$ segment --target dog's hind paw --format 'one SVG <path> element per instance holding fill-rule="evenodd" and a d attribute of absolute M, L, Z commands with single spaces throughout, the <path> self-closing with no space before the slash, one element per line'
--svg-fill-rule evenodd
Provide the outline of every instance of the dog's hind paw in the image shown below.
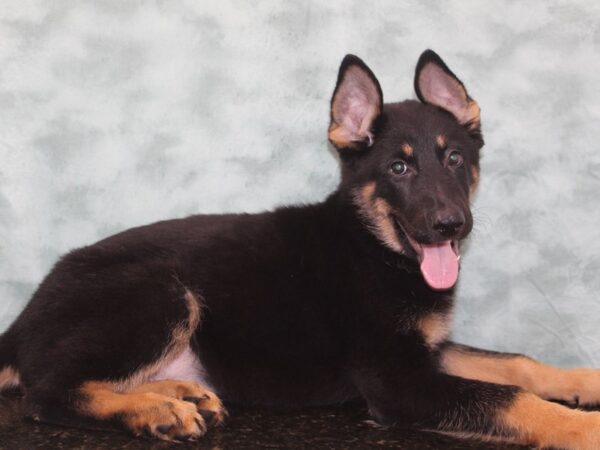
<path fill-rule="evenodd" d="M 170 441 L 193 441 L 198 439 L 206 433 L 207 426 L 202 416 L 193 404 L 181 400 L 173 399 L 164 400 L 163 396 L 157 395 L 157 402 L 149 403 L 140 408 L 133 408 L 124 419 L 124 423 L 135 435 L 140 436 L 144 435 Z M 153 394 L 145 394 L 150 396 Z"/>
<path fill-rule="evenodd" d="M 218 426 L 224 423 L 225 419 L 228 415 L 228 414 L 217 395 L 209 391 L 205 391 L 201 396 L 186 396 L 182 398 L 185 401 L 195 404 L 199 413 L 201 414 L 205 421 L 210 426 Z"/>
<path fill-rule="evenodd" d="M 200 384 L 192 381 L 176 380 L 159 380 L 142 385 L 134 392 L 152 392 L 157 393 L 193 404 L 196 406 L 198 412 L 203 418 L 206 424 L 210 426 L 217 426 L 223 423 L 228 414 L 221 401 L 215 393 L 207 389 Z"/>

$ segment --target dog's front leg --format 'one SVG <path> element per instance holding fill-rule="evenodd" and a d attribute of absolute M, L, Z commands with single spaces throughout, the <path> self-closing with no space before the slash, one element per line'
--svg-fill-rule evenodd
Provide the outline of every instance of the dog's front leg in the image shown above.
<path fill-rule="evenodd" d="M 546 365 L 522 355 L 486 351 L 453 343 L 446 343 L 442 349 L 442 366 L 447 373 L 465 378 L 486 381 L 494 383 L 518 386 L 543 398 L 563 401 L 572 405 L 600 403 L 600 370 L 594 369 L 562 369 Z"/>
<path fill-rule="evenodd" d="M 421 428 L 453 433 L 465 436 L 493 439 L 509 442 L 535 445 L 541 447 L 555 447 L 567 449 L 588 450 L 600 448 L 600 412 L 587 412 L 576 410 L 544 400 L 518 387 L 467 379 L 423 368 L 400 371 L 381 367 L 376 369 L 362 369 L 354 373 L 355 384 L 365 399 L 374 417 L 383 423 L 405 422 Z"/>

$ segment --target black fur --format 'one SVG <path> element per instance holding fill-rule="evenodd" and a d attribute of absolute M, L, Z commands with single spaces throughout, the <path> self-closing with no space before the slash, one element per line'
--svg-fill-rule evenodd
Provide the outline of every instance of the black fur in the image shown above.
<path fill-rule="evenodd" d="M 191 343 L 218 394 L 228 402 L 280 406 L 334 404 L 361 396 L 376 419 L 384 423 L 405 422 L 433 428 L 485 433 L 494 429 L 496 410 L 510 403 L 518 389 L 445 375 L 439 365 L 440 347 L 429 345 L 418 323 L 434 312 L 444 315 L 452 309 L 453 291 L 434 291 L 423 281 L 416 254 L 405 233 L 422 244 L 448 239 L 433 227 L 441 210 L 464 214 L 464 223 L 451 238 L 461 240 L 470 232 L 472 221 L 469 209 L 469 191 L 479 164 L 480 130 L 473 132 L 441 108 L 412 100 L 385 105 L 371 125 L 374 141 L 353 149 L 339 148 L 342 170 L 341 186 L 323 202 L 312 206 L 290 207 L 260 214 L 195 216 L 132 229 L 65 255 L 43 281 L 24 311 L 0 340 L 0 368 L 11 366 L 19 372 L 29 415 L 53 422 L 74 422 L 77 387 L 87 380 L 120 380 L 160 357 L 174 327 L 188 318 L 182 295 L 189 289 L 201 300 L 202 320 Z M 374 195 L 391 205 L 395 233 L 404 250 L 396 252 L 376 237 L 355 204 L 357 191 L 375 182 Z M 375 83 L 382 102 L 381 88 L 371 70 L 356 56 L 347 56 L 341 65 L 338 85 L 349 66 L 358 66 Z M 414 172 L 403 179 L 390 172 L 390 164 L 404 159 Z M 458 168 L 449 167 L 445 161 L 450 150 L 460 151 L 465 162 Z M 438 56 L 428 50 L 419 61 L 432 61 L 456 78 Z M 400 149 L 405 142 L 415 150 L 408 158 Z M 444 135 L 448 149 L 437 146 L 436 136 Z"/>

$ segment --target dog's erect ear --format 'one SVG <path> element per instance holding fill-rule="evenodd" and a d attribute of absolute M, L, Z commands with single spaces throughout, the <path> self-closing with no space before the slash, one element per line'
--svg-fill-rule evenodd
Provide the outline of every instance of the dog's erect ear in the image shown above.
<path fill-rule="evenodd" d="M 470 130 L 477 130 L 480 126 L 480 109 L 477 103 L 470 98 L 462 82 L 457 78 L 436 53 L 431 50 L 426 50 L 420 57 L 416 67 L 414 83 L 416 94 L 422 102 L 440 107 L 452 113 L 458 121 Z"/>
<path fill-rule="evenodd" d="M 331 121 L 328 132 L 329 139 L 337 149 L 350 148 L 359 148 L 372 145 L 373 141 L 372 126 L 381 113 L 383 105 L 383 99 L 380 85 L 373 73 L 361 59 L 353 55 L 346 55 L 340 66 L 336 87 L 331 102 Z"/>

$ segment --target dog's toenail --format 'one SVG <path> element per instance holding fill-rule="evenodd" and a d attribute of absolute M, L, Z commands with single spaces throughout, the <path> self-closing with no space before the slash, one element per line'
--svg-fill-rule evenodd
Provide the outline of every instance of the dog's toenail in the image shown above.
<path fill-rule="evenodd" d="M 160 425 L 156 428 L 159 433 L 163 434 L 167 434 L 173 427 L 172 425 Z"/>
<path fill-rule="evenodd" d="M 194 419 L 198 428 L 201 432 L 205 432 L 206 430 L 206 425 L 199 420 L 198 419 Z"/>
<path fill-rule="evenodd" d="M 203 418 L 207 424 L 212 425 L 214 424 L 216 417 L 216 415 L 214 411 L 206 410 L 199 410 L 199 413 Z"/>
<path fill-rule="evenodd" d="M 194 396 L 185 396 L 187 397 L 183 397 L 183 400 L 187 402 L 190 402 L 197 405 L 199 403 L 203 400 L 202 398 Z"/>

